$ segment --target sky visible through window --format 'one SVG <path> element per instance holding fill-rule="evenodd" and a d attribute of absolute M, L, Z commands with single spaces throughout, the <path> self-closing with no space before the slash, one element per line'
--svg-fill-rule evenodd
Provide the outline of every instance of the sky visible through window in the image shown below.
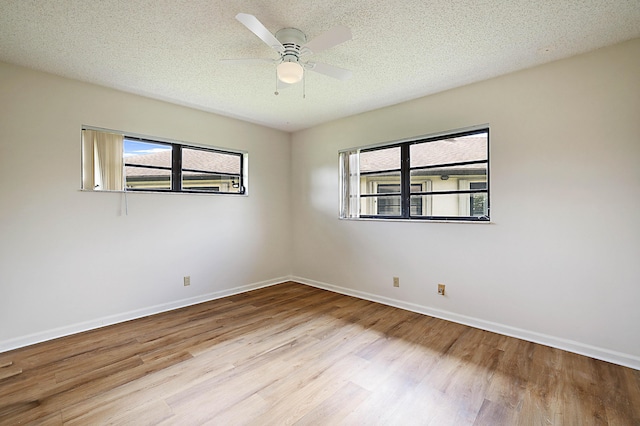
<path fill-rule="evenodd" d="M 124 139 L 124 157 L 129 157 L 139 155 L 143 155 L 160 152 L 171 150 L 171 146 L 161 144 L 157 144 Z"/>

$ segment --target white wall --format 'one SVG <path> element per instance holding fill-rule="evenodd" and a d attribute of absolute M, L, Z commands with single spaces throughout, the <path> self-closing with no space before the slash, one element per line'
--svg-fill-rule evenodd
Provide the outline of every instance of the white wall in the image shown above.
<path fill-rule="evenodd" d="M 292 150 L 294 243 L 294 277 L 303 282 L 416 310 L 640 368 L 640 38 L 619 45 L 421 99 L 325 124 L 293 134 Z M 477 125 L 490 124 L 491 178 L 491 224 L 427 223 L 338 220 L 338 150 Z M 437 282 L 447 284 L 447 297 L 436 295 Z M 392 287 L 392 276 L 400 276 L 400 288 Z"/>
<path fill-rule="evenodd" d="M 287 279 L 291 270 L 290 182 L 290 134 L 215 115 L 0 63 L 0 352 L 36 341 L 243 290 Z M 249 197 L 183 194 L 128 194 L 128 215 L 125 215 L 123 194 L 80 192 L 80 133 L 82 124 L 182 141 L 249 151 Z M 184 275 L 191 275 L 191 287 L 183 287 Z"/>
<path fill-rule="evenodd" d="M 613 47 L 410 102 L 322 125 L 293 135 L 210 114 L 0 63 L 0 352 L 48 338 L 276 282 L 293 277 L 307 283 L 486 328 L 640 368 L 640 77 L 640 39 Z M 421 223 L 338 220 L 338 150 L 485 123 L 491 126 L 492 224 Z M 189 142 L 246 150 L 250 153 L 249 197 L 176 194 L 128 194 L 129 215 L 125 215 L 122 194 L 80 192 L 80 129 L 83 124 Z M 438 282 L 447 284 L 447 297 L 436 296 Z M 182 276 L 191 275 L 191 287 L 182 287 Z M 400 288 L 393 288 L 391 276 L 400 276 Z"/>

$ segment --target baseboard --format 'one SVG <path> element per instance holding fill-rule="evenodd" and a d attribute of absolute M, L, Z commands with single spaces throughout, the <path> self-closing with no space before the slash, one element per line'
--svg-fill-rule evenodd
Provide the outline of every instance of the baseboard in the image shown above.
<path fill-rule="evenodd" d="M 214 292 L 190 298 L 183 299 L 126 312 L 71 325 L 48 330 L 3 341 L 0 342 L 0 353 L 46 341 L 119 323 L 143 317 L 177 309 L 237 294 L 290 281 L 291 277 L 287 276 Z"/>
<path fill-rule="evenodd" d="M 373 294 L 299 277 L 293 276 L 291 281 L 326 290 L 359 298 L 446 320 L 516 338 L 571 352 L 635 369 L 640 371 L 640 357 L 614 351 L 574 341 L 501 324 L 459 314 Z"/>
<path fill-rule="evenodd" d="M 418 313 L 529 341 L 609 362 L 638 370 L 640 370 L 640 357 L 605 349 L 574 341 L 505 325 L 434 308 L 403 301 L 313 280 L 295 276 L 287 276 L 210 293 L 191 298 L 183 299 L 153 306 L 48 330 L 0 342 L 0 353 L 42 342 L 139 318 L 205 302 L 257 289 L 271 286 L 290 281 L 391 306 Z"/>

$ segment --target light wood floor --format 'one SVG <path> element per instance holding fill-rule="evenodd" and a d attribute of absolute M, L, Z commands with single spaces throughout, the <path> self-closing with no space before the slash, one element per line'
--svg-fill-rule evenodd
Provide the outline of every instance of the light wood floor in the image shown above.
<path fill-rule="evenodd" d="M 0 365 L 13 361 L 13 367 L 24 370 L 18 375 L 0 380 L 0 424 L 162 424 L 279 425 L 283 424 L 370 425 L 380 424 L 471 425 L 640 425 L 640 372 L 555 349 L 410 312 L 293 283 L 287 283 L 0 354 Z"/>

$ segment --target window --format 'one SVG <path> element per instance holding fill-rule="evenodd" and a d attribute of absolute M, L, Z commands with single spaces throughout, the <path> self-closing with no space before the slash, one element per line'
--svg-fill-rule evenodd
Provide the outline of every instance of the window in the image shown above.
<path fill-rule="evenodd" d="M 245 194 L 246 153 L 191 146 L 175 142 L 160 141 L 113 132 L 86 128 L 82 130 L 83 189 L 101 191 L 199 192 L 214 193 Z"/>
<path fill-rule="evenodd" d="M 398 216 L 401 212 L 401 206 L 400 199 L 396 197 L 390 198 L 383 197 L 378 200 L 377 209 L 377 214 L 383 216 Z M 385 193 L 387 194 L 392 193 L 400 193 L 401 189 L 400 184 L 379 184 L 377 187 L 377 194 Z M 422 215 L 422 198 L 411 199 L 411 215 Z M 421 192 L 423 186 L 419 184 L 411 184 L 412 191 Z"/>
<path fill-rule="evenodd" d="M 400 219 L 489 221 L 489 128 L 482 128 L 371 147 L 340 151 L 341 196 L 340 218 L 377 218 Z"/>
<path fill-rule="evenodd" d="M 487 199 L 484 192 L 470 193 L 470 216 L 482 216 L 487 215 L 488 212 Z M 470 182 L 470 189 L 475 190 L 482 190 L 486 191 L 487 187 L 485 182 Z"/>

